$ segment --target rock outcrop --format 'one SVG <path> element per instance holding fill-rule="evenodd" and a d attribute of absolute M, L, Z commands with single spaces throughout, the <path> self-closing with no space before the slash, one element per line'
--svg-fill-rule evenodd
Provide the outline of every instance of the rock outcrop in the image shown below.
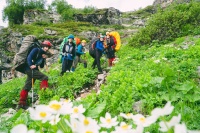
<path fill-rule="evenodd" d="M 76 21 L 79 21 L 90 22 L 96 25 L 107 24 L 121 24 L 121 18 L 120 20 L 121 12 L 119 10 L 112 7 L 104 9 L 99 9 L 94 12 L 96 13 L 90 14 L 75 14 L 75 16 L 74 16 Z"/>
<path fill-rule="evenodd" d="M 58 13 L 54 12 L 50 12 L 46 10 L 27 10 L 24 14 L 23 20 L 24 18 L 24 24 L 30 24 L 36 22 L 44 22 L 57 23 L 61 21 L 61 17 Z"/>

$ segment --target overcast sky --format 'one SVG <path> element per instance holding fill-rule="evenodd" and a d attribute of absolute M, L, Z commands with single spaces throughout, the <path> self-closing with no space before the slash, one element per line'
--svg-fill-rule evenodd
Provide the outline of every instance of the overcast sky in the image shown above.
<path fill-rule="evenodd" d="M 69 4 L 73 5 L 73 7 L 78 8 L 84 8 L 86 6 L 93 6 L 99 8 L 104 8 L 113 7 L 120 10 L 121 11 L 125 12 L 126 11 L 132 11 L 140 9 L 138 8 L 143 8 L 149 5 L 152 5 L 154 0 L 66 0 L 68 3 Z M 6 0 L 0 0 L 0 12 L 1 10 L 0 17 L 0 26 L 5 26 L 5 28 L 8 24 L 2 21 L 2 11 L 3 9 L 6 5 Z M 47 0 L 47 3 L 50 4 L 54 0 Z"/>

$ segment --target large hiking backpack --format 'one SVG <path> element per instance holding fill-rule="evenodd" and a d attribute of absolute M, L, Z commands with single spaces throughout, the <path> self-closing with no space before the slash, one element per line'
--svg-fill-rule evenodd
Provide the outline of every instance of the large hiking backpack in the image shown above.
<path fill-rule="evenodd" d="M 111 31 L 113 32 L 108 33 L 115 38 L 117 43 L 115 49 L 115 51 L 118 51 L 120 49 L 121 45 L 121 41 L 119 33 L 116 31 Z"/>
<path fill-rule="evenodd" d="M 90 57 L 91 55 L 94 59 L 95 57 L 95 42 L 100 38 L 96 37 L 92 39 L 89 43 L 89 51 Z"/>
<path fill-rule="evenodd" d="M 14 66 L 13 66 L 12 70 L 14 70 L 18 71 L 22 73 L 25 73 L 25 67 L 27 63 L 27 57 L 29 53 L 30 53 L 33 48 L 41 48 L 40 44 L 37 39 L 36 36 L 32 35 L 27 35 L 29 36 L 26 36 L 22 42 L 22 44 L 20 48 L 18 53 L 15 56 L 13 62 Z"/>

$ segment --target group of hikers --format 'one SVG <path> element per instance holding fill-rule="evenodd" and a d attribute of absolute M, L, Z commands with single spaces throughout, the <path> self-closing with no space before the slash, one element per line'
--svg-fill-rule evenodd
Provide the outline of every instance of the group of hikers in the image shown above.
<path fill-rule="evenodd" d="M 52 46 L 51 42 L 46 40 L 46 41 L 42 42 L 41 47 L 42 48 L 33 48 L 28 54 L 26 60 L 26 64 L 24 68 L 25 73 L 27 76 L 27 78 L 24 86 L 20 93 L 20 97 L 17 109 L 24 108 L 22 109 L 26 109 L 28 108 L 27 103 L 28 93 L 31 89 L 36 79 L 41 81 L 40 85 L 40 89 L 44 89 L 48 88 L 48 76 L 41 72 L 40 72 L 38 67 L 43 68 L 45 64 L 46 53 Z M 67 40 L 64 44 L 64 45 L 61 49 L 61 56 L 62 68 L 60 74 L 61 76 L 68 71 L 68 72 L 73 71 L 75 71 L 76 67 L 79 62 L 83 63 L 85 68 L 87 67 L 87 61 L 83 60 L 81 56 L 85 54 L 84 50 L 83 50 L 87 42 L 83 39 L 81 42 L 78 46 L 76 45 L 74 39 L 75 39 L 74 35 L 70 34 L 67 38 Z M 101 34 L 98 35 L 97 38 L 92 45 L 92 50 L 95 51 L 91 55 L 94 59 L 92 66 L 92 69 L 98 68 L 99 73 L 103 73 L 101 66 L 100 60 L 104 52 L 107 55 L 109 67 L 113 67 L 113 62 L 115 58 L 115 54 L 116 40 L 113 36 L 112 37 L 108 31 L 105 36 Z"/>

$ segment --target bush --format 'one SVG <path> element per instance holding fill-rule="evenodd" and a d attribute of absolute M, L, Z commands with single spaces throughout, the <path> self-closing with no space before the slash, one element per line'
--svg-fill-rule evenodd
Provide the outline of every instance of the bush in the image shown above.
<path fill-rule="evenodd" d="M 159 44 L 160 43 L 163 43 L 171 41 L 173 41 L 175 38 L 185 36 L 189 34 L 198 34 L 197 30 L 193 30 L 198 28 L 199 23 L 200 19 L 200 16 L 198 12 L 200 11 L 200 3 L 196 2 L 191 2 L 190 4 L 186 4 L 172 5 L 164 10 L 160 10 L 149 19 L 145 28 L 140 29 L 140 30 L 130 41 L 131 45 L 135 45 L 137 46 L 150 44 L 154 41 L 152 40 L 157 40 Z"/>

